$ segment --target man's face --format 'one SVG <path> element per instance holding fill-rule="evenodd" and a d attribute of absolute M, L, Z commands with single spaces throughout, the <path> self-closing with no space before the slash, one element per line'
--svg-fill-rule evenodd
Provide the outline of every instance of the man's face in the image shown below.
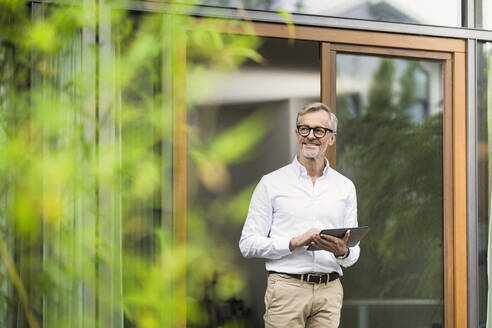
<path fill-rule="evenodd" d="M 327 131 L 324 137 L 318 138 L 314 136 L 314 132 L 312 129 L 307 137 L 299 135 L 296 128 L 296 136 L 302 157 L 315 159 L 322 157 L 326 151 L 327 147 L 334 144 L 336 137 L 336 133 L 332 133 Z M 303 125 L 312 128 L 318 127 L 331 128 L 329 122 L 330 114 L 323 110 L 317 110 L 319 111 L 309 112 L 301 116 L 299 125 Z"/>

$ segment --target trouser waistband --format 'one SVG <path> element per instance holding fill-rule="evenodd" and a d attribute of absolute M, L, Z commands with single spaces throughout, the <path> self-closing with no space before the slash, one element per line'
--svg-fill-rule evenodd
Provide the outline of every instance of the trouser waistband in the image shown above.
<path fill-rule="evenodd" d="M 309 283 L 313 283 L 318 284 L 330 282 L 339 278 L 340 275 L 336 272 L 326 273 L 313 273 L 295 274 L 287 273 L 272 271 L 268 271 L 268 274 L 282 274 L 301 280 Z"/>

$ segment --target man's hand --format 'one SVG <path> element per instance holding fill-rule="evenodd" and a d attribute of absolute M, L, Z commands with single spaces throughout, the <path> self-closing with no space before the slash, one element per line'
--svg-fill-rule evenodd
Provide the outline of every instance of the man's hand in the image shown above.
<path fill-rule="evenodd" d="M 312 245 L 322 250 L 325 250 L 331 252 L 336 256 L 343 256 L 347 251 L 347 242 L 349 238 L 350 234 L 350 229 L 345 234 L 343 238 L 339 238 L 332 236 L 324 234 L 316 234 L 313 239 Z"/>
<path fill-rule="evenodd" d="M 313 228 L 298 236 L 291 239 L 289 245 L 290 252 L 297 248 L 303 246 L 310 245 L 316 236 L 319 235 L 320 230 L 318 229 Z"/>

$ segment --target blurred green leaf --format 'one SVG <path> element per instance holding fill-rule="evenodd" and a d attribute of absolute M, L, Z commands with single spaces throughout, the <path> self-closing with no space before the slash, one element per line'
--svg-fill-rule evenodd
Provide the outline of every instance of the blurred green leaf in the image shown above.
<path fill-rule="evenodd" d="M 254 151 L 254 148 L 265 135 L 267 131 L 267 121 L 263 113 L 257 112 L 252 114 L 237 124 L 228 129 L 216 137 L 212 141 L 208 150 L 208 153 L 217 158 L 224 163 L 230 165 L 240 163 L 249 157 L 249 153 Z"/>
<path fill-rule="evenodd" d="M 54 49 L 55 45 L 56 31 L 54 26 L 44 21 L 38 20 L 40 21 L 35 22 L 28 32 L 28 39 L 27 39 L 29 46 L 32 46 L 46 52 Z"/>
<path fill-rule="evenodd" d="M 227 214 L 228 218 L 232 219 L 236 224 L 242 225 L 247 215 L 250 201 L 254 190 L 256 186 L 256 182 L 246 187 L 238 193 L 232 196 L 232 198 L 228 201 L 225 210 L 226 215 Z"/>
<path fill-rule="evenodd" d="M 291 39 L 294 39 L 295 35 L 295 27 L 292 21 L 292 15 L 288 12 L 284 10 L 280 10 L 279 13 L 282 18 L 287 26 L 288 27 L 289 35 Z"/>

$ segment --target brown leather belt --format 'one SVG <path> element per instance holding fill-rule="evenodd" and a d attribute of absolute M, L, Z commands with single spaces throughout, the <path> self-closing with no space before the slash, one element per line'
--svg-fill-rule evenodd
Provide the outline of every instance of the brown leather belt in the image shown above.
<path fill-rule="evenodd" d="M 309 283 L 320 284 L 330 282 L 339 278 L 339 274 L 337 272 L 325 273 L 315 273 L 295 274 L 287 273 L 272 271 L 268 271 L 268 274 L 282 274 L 301 280 Z"/>

